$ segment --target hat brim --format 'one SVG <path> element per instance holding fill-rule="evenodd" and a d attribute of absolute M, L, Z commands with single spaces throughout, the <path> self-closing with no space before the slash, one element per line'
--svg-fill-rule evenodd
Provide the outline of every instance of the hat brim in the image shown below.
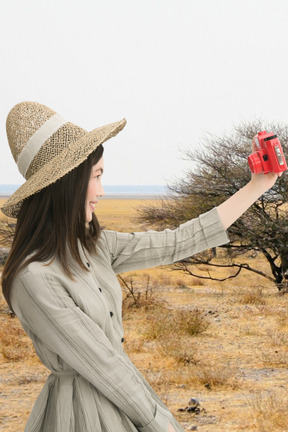
<path fill-rule="evenodd" d="M 124 127 L 126 123 L 126 118 L 119 121 L 97 128 L 86 134 L 69 146 L 45 165 L 31 177 L 11 195 L 1 208 L 1 210 L 7 217 L 17 218 L 23 200 L 33 195 L 48 186 L 54 183 L 85 161 L 88 157 L 98 146 L 119 133 Z"/>

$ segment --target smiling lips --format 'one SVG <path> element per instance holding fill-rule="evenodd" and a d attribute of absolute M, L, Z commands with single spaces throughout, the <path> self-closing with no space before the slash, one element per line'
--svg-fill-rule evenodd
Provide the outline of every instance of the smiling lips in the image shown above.
<path fill-rule="evenodd" d="M 94 212 L 95 205 L 99 202 L 97 201 L 93 201 L 95 202 L 89 202 L 90 207 L 93 212 Z"/>

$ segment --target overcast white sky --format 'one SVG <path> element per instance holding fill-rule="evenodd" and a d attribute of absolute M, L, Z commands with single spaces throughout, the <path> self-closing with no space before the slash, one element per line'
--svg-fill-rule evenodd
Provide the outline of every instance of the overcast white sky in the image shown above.
<path fill-rule="evenodd" d="M 104 184 L 164 184 L 185 174 L 187 162 L 181 160 L 180 148 L 196 147 L 206 133 L 219 133 L 231 131 L 234 124 L 260 117 L 265 120 L 288 123 L 287 103 L 288 63 L 288 0 L 62 0 L 0 0 L 0 149 L 0 183 L 20 184 L 24 181 L 18 171 L 9 149 L 5 129 L 6 115 L 15 104 L 24 100 L 36 101 L 47 105 L 69 120 L 88 130 L 126 117 L 128 122 L 123 132 L 105 144 L 105 165 Z"/>

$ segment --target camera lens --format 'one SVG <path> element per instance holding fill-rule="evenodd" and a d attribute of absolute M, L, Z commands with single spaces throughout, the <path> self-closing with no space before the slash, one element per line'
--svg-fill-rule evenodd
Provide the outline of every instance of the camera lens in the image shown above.
<path fill-rule="evenodd" d="M 263 172 L 263 167 L 262 163 L 261 158 L 258 152 L 251 154 L 248 158 L 248 162 L 251 172 L 257 174 Z"/>

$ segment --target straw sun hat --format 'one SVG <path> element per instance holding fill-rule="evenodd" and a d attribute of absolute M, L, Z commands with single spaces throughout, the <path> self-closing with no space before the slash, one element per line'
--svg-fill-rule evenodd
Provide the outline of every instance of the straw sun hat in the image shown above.
<path fill-rule="evenodd" d="M 16 217 L 22 204 L 23 200 L 52 184 L 78 166 L 101 144 L 117 134 L 123 129 L 126 123 L 125 119 L 95 129 L 89 132 L 64 119 L 54 111 L 46 106 L 35 102 L 22 102 L 13 107 L 8 115 L 6 125 L 8 140 L 12 154 L 20 172 L 27 181 L 4 203 L 1 209 L 4 214 L 10 217 Z"/>

